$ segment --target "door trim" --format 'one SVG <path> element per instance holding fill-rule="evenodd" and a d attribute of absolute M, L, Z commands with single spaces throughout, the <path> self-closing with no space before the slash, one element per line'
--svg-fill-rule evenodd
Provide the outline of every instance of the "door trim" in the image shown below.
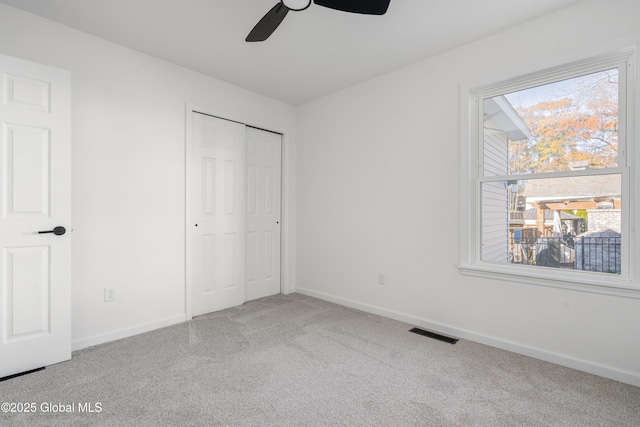
<path fill-rule="evenodd" d="M 191 158 L 192 152 L 191 147 L 193 132 L 192 114 L 196 112 L 239 123 L 252 127 L 280 134 L 282 135 L 281 172 L 281 258 L 280 262 L 281 278 L 280 293 L 287 294 L 293 292 L 290 273 L 291 263 L 290 242 L 292 230 L 292 211 L 290 199 L 290 178 L 291 170 L 289 163 L 291 146 L 290 139 L 291 131 L 268 123 L 264 125 L 261 121 L 209 107 L 187 102 L 185 112 L 185 231 L 185 316 L 187 321 L 193 319 L 192 308 L 192 292 L 193 280 L 191 270 L 192 261 L 191 246 L 192 241 L 190 224 L 191 214 Z"/>

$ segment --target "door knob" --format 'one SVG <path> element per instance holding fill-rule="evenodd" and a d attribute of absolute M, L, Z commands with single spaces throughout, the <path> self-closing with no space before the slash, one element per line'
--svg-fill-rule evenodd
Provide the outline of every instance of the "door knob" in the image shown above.
<path fill-rule="evenodd" d="M 53 229 L 54 230 L 43 231 L 39 231 L 38 234 L 41 234 L 52 233 L 56 235 L 63 235 L 66 233 L 66 229 L 65 228 L 61 226 L 58 226 Z"/>

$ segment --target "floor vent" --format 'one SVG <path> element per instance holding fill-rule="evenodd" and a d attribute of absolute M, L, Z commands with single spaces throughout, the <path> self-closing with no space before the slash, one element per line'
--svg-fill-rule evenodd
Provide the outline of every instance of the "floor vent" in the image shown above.
<path fill-rule="evenodd" d="M 25 375 L 40 371 L 45 369 L 45 367 L 40 367 L 42 368 L 39 368 L 20 373 L 4 377 L 0 378 L 0 382 L 8 380 Z"/>
<path fill-rule="evenodd" d="M 428 337 L 434 339 L 451 344 L 454 344 L 458 342 L 458 339 L 456 339 L 435 333 L 431 332 L 418 328 L 413 328 L 408 332 L 411 332 Z"/>

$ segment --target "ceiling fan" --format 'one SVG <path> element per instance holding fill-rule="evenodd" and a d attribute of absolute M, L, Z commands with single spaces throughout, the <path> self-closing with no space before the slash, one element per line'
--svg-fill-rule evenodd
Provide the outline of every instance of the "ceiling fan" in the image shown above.
<path fill-rule="evenodd" d="M 266 40 L 277 28 L 281 23 L 289 11 L 302 11 L 308 8 L 311 4 L 312 0 L 284 0 L 280 0 L 272 9 L 268 11 L 260 21 L 254 27 L 245 40 L 248 42 L 257 42 Z M 313 0 L 313 3 L 328 8 L 351 13 L 379 15 L 384 15 L 389 7 L 390 0 Z"/>

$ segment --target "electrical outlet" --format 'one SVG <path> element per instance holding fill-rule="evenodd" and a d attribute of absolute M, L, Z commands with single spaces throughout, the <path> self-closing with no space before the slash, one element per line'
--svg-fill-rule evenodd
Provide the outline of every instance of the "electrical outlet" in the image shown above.
<path fill-rule="evenodd" d="M 385 281 L 385 277 L 384 273 L 379 272 L 378 275 L 378 283 L 381 285 L 386 285 Z"/>
<path fill-rule="evenodd" d="M 105 288 L 104 291 L 104 302 L 111 302 L 115 301 L 115 288 Z"/>

